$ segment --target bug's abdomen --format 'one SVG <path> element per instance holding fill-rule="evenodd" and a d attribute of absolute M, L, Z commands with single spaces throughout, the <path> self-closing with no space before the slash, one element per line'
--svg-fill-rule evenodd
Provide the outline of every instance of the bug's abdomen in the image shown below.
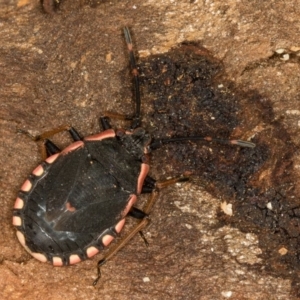
<path fill-rule="evenodd" d="M 122 167 L 131 168 L 133 173 L 125 179 L 128 187 L 134 186 L 131 191 L 123 186 L 124 182 L 120 180 L 106 167 L 114 163 L 107 158 L 105 167 L 98 158 L 92 155 L 84 143 L 80 142 L 70 153 L 60 154 L 49 157 L 46 161 L 36 168 L 23 185 L 15 204 L 13 223 L 17 228 L 17 235 L 21 243 L 31 255 L 43 262 L 48 261 L 57 266 L 77 263 L 98 253 L 102 248 L 110 243 L 116 234 L 120 232 L 125 222 L 124 218 L 136 200 L 135 188 L 138 175 L 141 165 L 124 162 Z M 99 151 L 98 156 L 106 154 Z M 131 176 L 135 182 L 131 182 Z M 112 165 L 113 170 L 117 169 Z"/>

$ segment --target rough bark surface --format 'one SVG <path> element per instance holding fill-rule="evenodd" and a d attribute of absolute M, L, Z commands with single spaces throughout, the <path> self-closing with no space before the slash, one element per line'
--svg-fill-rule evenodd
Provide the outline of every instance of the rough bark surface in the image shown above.
<path fill-rule="evenodd" d="M 296 299 L 300 297 L 299 283 L 300 229 L 299 180 L 300 164 L 299 151 L 300 101 L 298 88 L 300 84 L 299 50 L 300 9 L 297 1 L 167 1 L 163 0 L 129 1 L 78 1 L 65 0 L 58 6 L 52 1 L 44 1 L 45 14 L 38 0 L 2 1 L 0 7 L 0 111 L 1 141 L 0 145 L 1 229 L 0 299 L 262 299 Z M 258 146 L 253 150 L 210 144 L 177 144 L 160 149 L 153 154 L 151 174 L 154 178 L 161 179 L 187 172 L 192 175 L 190 182 L 170 187 L 162 191 L 158 202 L 151 215 L 151 224 L 144 232 L 150 245 L 146 247 L 138 235 L 108 263 L 102 269 L 102 277 L 95 289 L 91 284 L 96 276 L 96 265 L 102 254 L 72 267 L 56 268 L 39 262 L 30 257 L 17 241 L 11 221 L 12 206 L 20 186 L 41 159 L 39 145 L 15 131 L 19 128 L 37 134 L 64 124 L 72 124 L 83 136 L 98 132 L 98 117 L 106 111 L 132 113 L 132 88 L 126 48 L 122 32 L 124 26 L 130 26 L 141 74 L 143 125 L 153 136 L 160 137 L 173 135 L 198 134 L 253 140 Z M 66 134 L 59 134 L 52 140 L 62 148 L 71 143 Z M 220 205 L 225 202 L 232 204 L 233 216 L 226 215 Z M 129 220 L 125 230 L 129 230 L 133 220 Z M 125 126 L 118 121 L 114 121 L 115 126 Z"/>

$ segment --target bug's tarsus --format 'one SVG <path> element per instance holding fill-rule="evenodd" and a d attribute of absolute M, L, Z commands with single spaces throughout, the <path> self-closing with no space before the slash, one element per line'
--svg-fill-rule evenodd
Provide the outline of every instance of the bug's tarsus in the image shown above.
<path fill-rule="evenodd" d="M 131 128 L 134 129 L 140 126 L 141 122 L 140 112 L 141 108 L 140 85 L 139 87 L 139 74 L 137 69 L 135 57 L 133 51 L 133 45 L 131 36 L 128 27 L 124 27 L 124 33 L 125 39 L 129 53 L 130 64 L 131 70 L 133 77 L 134 86 L 135 94 L 135 111 L 134 115 L 132 119 Z"/>
<path fill-rule="evenodd" d="M 99 260 L 97 264 L 97 277 L 94 281 L 93 284 L 93 286 L 96 286 L 101 277 L 101 267 L 106 263 L 106 259 L 104 257 L 103 259 Z"/>
<path fill-rule="evenodd" d="M 149 243 L 146 238 L 143 232 L 141 231 L 139 231 L 140 236 L 143 240 L 147 248 L 148 246 L 149 248 Z"/>
<path fill-rule="evenodd" d="M 43 11 L 48 14 L 53 15 L 58 8 L 61 1 L 59 0 L 40 0 L 42 7 Z"/>
<path fill-rule="evenodd" d="M 36 137 L 31 134 L 27 131 L 22 129 L 17 129 L 19 128 L 16 129 L 17 133 L 25 134 L 26 135 L 33 140 L 36 141 Z"/>

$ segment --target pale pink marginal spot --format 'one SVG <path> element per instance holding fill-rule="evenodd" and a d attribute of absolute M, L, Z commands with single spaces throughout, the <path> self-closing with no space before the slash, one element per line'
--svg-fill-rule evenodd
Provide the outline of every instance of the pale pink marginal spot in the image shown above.
<path fill-rule="evenodd" d="M 33 252 L 29 252 L 33 257 L 41 262 L 47 262 L 48 260 L 46 256 L 44 254 L 40 253 Z M 26 245 L 25 250 L 27 247 Z"/>
<path fill-rule="evenodd" d="M 56 153 L 58 154 L 55 154 L 49 157 L 45 160 L 47 163 L 51 164 L 57 159 L 60 154 L 61 153 Z"/>
<path fill-rule="evenodd" d="M 122 213 L 122 216 L 125 217 L 128 213 L 133 205 L 134 205 L 137 200 L 137 196 L 135 194 L 131 194 L 129 198 L 128 202 L 125 208 Z"/>
<path fill-rule="evenodd" d="M 96 247 L 92 246 L 88 248 L 87 247 L 86 252 L 87 256 L 90 258 L 98 253 L 99 253 L 99 251 Z"/>
<path fill-rule="evenodd" d="M 59 266 L 63 266 L 63 261 L 61 257 L 55 256 L 52 258 L 52 263 L 53 265 L 58 267 Z"/>
<path fill-rule="evenodd" d="M 142 163 L 141 165 L 141 169 L 137 182 L 137 194 L 140 194 L 141 193 L 144 181 L 149 171 L 149 167 L 150 168 L 148 164 Z"/>
<path fill-rule="evenodd" d="M 30 190 L 32 186 L 31 182 L 27 179 L 23 184 L 21 188 L 21 191 L 27 192 L 30 191 Z"/>
<path fill-rule="evenodd" d="M 40 253 L 36 253 L 31 251 L 26 245 L 25 237 L 23 233 L 19 231 L 17 231 L 16 234 L 18 239 L 20 243 L 25 249 L 29 254 L 30 254 L 36 259 L 42 262 L 47 262 L 47 258 L 44 254 Z"/>
<path fill-rule="evenodd" d="M 21 226 L 22 225 L 22 221 L 21 217 L 15 216 L 13 216 L 12 224 L 15 226 Z"/>
<path fill-rule="evenodd" d="M 123 219 L 117 223 L 117 225 L 115 227 L 116 232 L 119 233 L 120 233 L 125 224 L 125 218 Z"/>
<path fill-rule="evenodd" d="M 81 262 L 81 257 L 80 259 L 79 255 L 75 254 L 71 254 L 73 255 L 70 255 L 69 260 L 69 262 L 71 265 L 76 264 L 80 262 Z"/>
<path fill-rule="evenodd" d="M 23 233 L 19 231 L 17 231 L 16 234 L 18 239 L 22 246 L 26 246 L 25 243 L 25 237 Z"/>
<path fill-rule="evenodd" d="M 116 135 L 114 130 L 113 129 L 110 129 L 106 130 L 98 134 L 92 135 L 84 138 L 85 141 L 98 141 L 108 138 L 116 137 L 114 136 Z"/>
<path fill-rule="evenodd" d="M 36 176 L 40 176 L 44 173 L 44 169 L 43 169 L 42 165 L 40 165 L 36 167 L 32 172 L 32 174 Z"/>
<path fill-rule="evenodd" d="M 102 241 L 103 245 L 106 246 L 107 246 L 113 241 L 114 237 L 110 235 L 106 234 L 108 235 L 103 236 Z"/>
<path fill-rule="evenodd" d="M 76 210 L 76 208 L 71 205 L 70 202 L 67 202 L 65 206 L 66 206 L 66 210 L 67 210 L 71 212 L 77 211 Z"/>
<path fill-rule="evenodd" d="M 24 202 L 21 198 L 17 197 L 14 205 L 14 209 L 22 209 L 24 206 Z"/>
<path fill-rule="evenodd" d="M 75 150 L 76 149 L 84 146 L 84 142 L 82 141 L 77 141 L 73 143 L 67 147 L 63 150 L 62 150 L 61 154 L 64 155 L 68 154 L 70 152 Z"/>

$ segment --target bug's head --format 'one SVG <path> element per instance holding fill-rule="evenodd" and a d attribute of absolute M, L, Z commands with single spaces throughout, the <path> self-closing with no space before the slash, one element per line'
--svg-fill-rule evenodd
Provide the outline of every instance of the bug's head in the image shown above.
<path fill-rule="evenodd" d="M 143 128 L 140 127 L 135 129 L 131 132 L 126 132 L 122 130 L 118 130 L 116 134 L 117 134 L 118 139 L 120 140 L 122 144 L 131 155 L 135 157 L 140 158 L 147 152 L 147 148 L 151 141 L 151 139 L 150 134 L 146 132 Z"/>

